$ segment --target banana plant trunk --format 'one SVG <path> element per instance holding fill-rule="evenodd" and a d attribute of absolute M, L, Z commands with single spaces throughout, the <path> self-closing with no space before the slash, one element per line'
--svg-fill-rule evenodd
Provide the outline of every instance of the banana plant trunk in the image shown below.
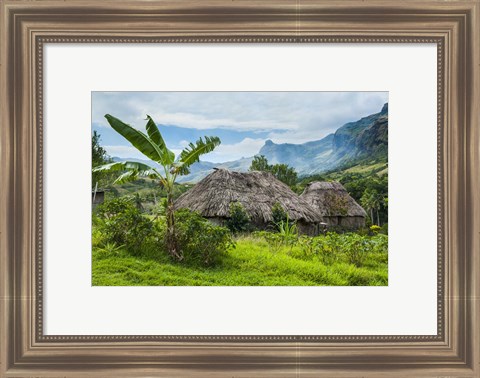
<path fill-rule="evenodd" d="M 167 224 L 166 243 L 167 249 L 170 255 L 179 261 L 183 260 L 183 256 L 178 248 L 176 234 L 175 225 L 173 196 L 169 193 L 167 196 L 167 207 L 166 212 Z"/>

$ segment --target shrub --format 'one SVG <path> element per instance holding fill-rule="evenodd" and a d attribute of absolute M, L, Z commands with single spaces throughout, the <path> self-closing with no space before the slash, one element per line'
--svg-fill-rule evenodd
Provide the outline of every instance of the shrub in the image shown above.
<path fill-rule="evenodd" d="M 183 254 L 184 262 L 209 266 L 219 263 L 228 250 L 235 247 L 234 243 L 228 228 L 213 225 L 198 213 L 186 209 L 182 209 L 175 212 L 177 239 L 178 245 Z"/>
<path fill-rule="evenodd" d="M 381 229 L 381 233 L 387 235 L 388 235 L 388 223 L 386 223 L 382 225 Z"/>
<path fill-rule="evenodd" d="M 265 231 L 261 231 L 257 233 L 258 236 L 262 236 L 268 244 L 270 252 L 275 253 L 281 252 L 280 251 L 284 245 L 284 241 L 282 237 L 278 233 L 274 233 Z"/>
<path fill-rule="evenodd" d="M 250 218 L 248 214 L 241 203 L 237 202 L 230 203 L 229 214 L 230 218 L 227 221 L 227 226 L 229 230 L 233 233 L 240 233 L 249 231 L 251 228 Z"/>
<path fill-rule="evenodd" d="M 380 226 L 376 225 L 371 225 L 370 228 L 370 230 L 373 235 L 377 235 L 381 230 L 382 228 Z"/>
<path fill-rule="evenodd" d="M 264 238 L 268 244 L 269 248 L 272 253 L 278 253 L 285 246 L 290 246 L 290 253 L 293 247 L 298 241 L 298 229 L 296 223 L 289 223 L 288 216 L 286 222 L 280 222 L 279 227 L 279 232 L 258 231 L 254 233 L 254 236 Z"/>
<path fill-rule="evenodd" d="M 135 205 L 131 198 L 127 197 L 120 197 L 105 202 L 97 207 L 96 212 L 98 216 L 97 223 L 98 230 L 103 234 L 105 243 L 114 243 L 117 245 L 124 245 L 127 250 L 135 254 L 139 254 L 145 244 L 153 235 L 153 223 L 146 217 L 142 215 L 140 211 Z"/>
<path fill-rule="evenodd" d="M 319 253 L 318 244 L 316 238 L 311 237 L 304 235 L 302 235 L 298 240 L 299 252 L 300 250 L 301 255 L 297 257 L 310 259 Z"/>
<path fill-rule="evenodd" d="M 289 219 L 287 214 L 279 202 L 276 202 L 272 208 L 272 222 L 274 227 L 278 230 L 281 223 L 281 222 L 285 222 Z"/>
<path fill-rule="evenodd" d="M 371 251 L 372 247 L 370 239 L 367 237 L 363 237 L 354 233 L 350 233 L 352 234 L 348 234 L 348 237 L 344 238 L 342 245 L 344 251 L 347 257 L 348 262 L 358 267 L 362 266 L 366 258 L 369 251 Z"/>
<path fill-rule="evenodd" d="M 280 222 L 279 227 L 279 234 L 284 244 L 290 246 L 291 249 L 294 246 L 298 240 L 298 228 L 295 222 L 289 222 L 288 215 L 287 216 L 287 220 L 284 222 Z"/>
<path fill-rule="evenodd" d="M 341 246 L 341 241 L 345 236 L 333 232 L 329 232 L 325 235 L 314 238 L 315 240 L 315 245 L 317 253 L 318 259 L 325 265 L 332 265 L 338 261 L 340 257 L 342 251 Z"/>

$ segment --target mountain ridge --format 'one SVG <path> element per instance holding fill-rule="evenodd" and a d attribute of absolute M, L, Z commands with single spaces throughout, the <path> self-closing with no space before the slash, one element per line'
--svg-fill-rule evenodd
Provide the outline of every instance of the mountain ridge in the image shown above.
<path fill-rule="evenodd" d="M 285 143 L 277 144 L 270 140 L 266 140 L 257 155 L 264 155 L 268 160 L 270 164 L 287 164 L 295 169 L 300 176 L 304 176 L 326 172 L 342 166 L 351 165 L 366 159 L 382 161 L 387 161 L 388 145 L 388 103 L 385 103 L 380 112 L 363 117 L 356 121 L 346 123 L 330 134 L 321 139 L 300 144 Z M 221 163 L 215 163 L 203 161 L 193 164 L 189 175 L 179 177 L 178 182 L 197 182 L 212 172 L 213 168 L 223 168 L 240 171 L 247 172 L 253 157 L 243 158 L 233 161 Z M 142 162 L 159 167 L 156 163 L 146 160 L 113 157 L 113 161 L 121 161 L 130 160 Z"/>

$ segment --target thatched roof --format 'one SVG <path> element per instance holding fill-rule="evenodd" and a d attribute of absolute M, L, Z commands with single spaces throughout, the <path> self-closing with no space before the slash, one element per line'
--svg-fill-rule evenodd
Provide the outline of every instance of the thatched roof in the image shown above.
<path fill-rule="evenodd" d="M 304 199 L 318 211 L 322 216 L 353 216 L 366 217 L 366 212 L 348 193 L 346 189 L 338 182 L 313 182 L 309 183 L 300 197 Z"/>
<path fill-rule="evenodd" d="M 217 217 L 228 218 L 229 214 L 230 203 L 235 202 L 241 203 L 253 221 L 266 223 L 272 221 L 272 208 L 277 201 L 287 213 L 290 219 L 315 223 L 323 221 L 321 216 L 311 208 L 309 204 L 297 195 L 285 184 L 275 178 L 271 173 L 255 171 L 246 173 L 230 171 L 225 169 L 217 169 L 199 182 L 175 201 L 175 208 L 186 208 L 199 212 L 203 217 L 213 218 Z"/>

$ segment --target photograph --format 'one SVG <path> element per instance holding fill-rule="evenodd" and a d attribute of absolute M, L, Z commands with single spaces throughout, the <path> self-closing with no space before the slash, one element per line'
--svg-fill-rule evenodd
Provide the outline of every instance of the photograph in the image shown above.
<path fill-rule="evenodd" d="M 92 92 L 92 286 L 388 286 L 388 92 L 98 92 Z"/>
<path fill-rule="evenodd" d="M 237 377 L 326 377 L 353 378 L 480 377 L 480 70 L 480 0 L 411 0 L 398 2 L 373 0 L 245 1 L 159 1 L 0 0 L 0 254 L 0 377 L 94 377 Z"/>

